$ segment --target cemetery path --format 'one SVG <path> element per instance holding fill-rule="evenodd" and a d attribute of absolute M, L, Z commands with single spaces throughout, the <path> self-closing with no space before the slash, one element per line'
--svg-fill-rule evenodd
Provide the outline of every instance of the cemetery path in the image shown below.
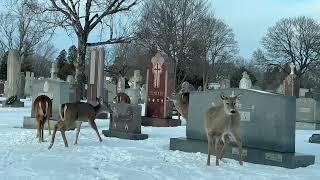
<path fill-rule="evenodd" d="M 33 130 L 17 128 L 22 126 L 23 116 L 30 116 L 30 102 L 26 101 L 26 108 L 0 108 L 0 179 L 75 179 L 79 180 L 86 179 L 102 179 L 159 180 L 168 180 L 181 179 L 185 180 L 194 179 L 224 179 L 231 180 L 235 179 L 270 180 L 284 179 L 291 180 L 299 179 L 320 180 L 320 144 L 309 144 L 307 141 L 309 136 L 316 131 L 297 131 L 296 140 L 296 148 L 297 152 L 316 155 L 316 164 L 305 168 L 289 169 L 245 163 L 244 166 L 240 166 L 237 161 L 225 158 L 219 167 L 213 166 L 210 167 L 206 166 L 206 155 L 201 153 L 188 153 L 169 150 L 169 137 L 181 137 L 185 136 L 185 126 L 170 128 L 161 128 L 143 127 L 142 130 L 144 134 L 149 134 L 149 138 L 141 141 L 134 141 L 103 137 L 103 142 L 99 143 L 95 133 L 85 122 L 80 133 L 78 145 L 73 145 L 75 137 L 75 132 L 69 130 L 66 134 L 69 144 L 68 148 L 64 147 L 60 133 L 57 133 L 56 141 L 53 147 L 49 152 L 48 148 L 49 142 L 39 143 L 35 137 L 37 131 Z M 108 121 L 104 120 L 97 120 L 98 130 L 108 129 Z M 50 140 L 47 132 L 45 130 L 45 139 Z M 216 158 L 212 157 L 213 163 Z"/>

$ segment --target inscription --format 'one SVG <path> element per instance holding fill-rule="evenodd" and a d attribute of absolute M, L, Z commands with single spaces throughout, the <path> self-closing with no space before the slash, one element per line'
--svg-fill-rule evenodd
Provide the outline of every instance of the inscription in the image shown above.
<path fill-rule="evenodd" d="M 283 160 L 283 156 L 281 154 L 271 153 L 265 153 L 265 159 L 273 161 L 282 162 Z"/>
<path fill-rule="evenodd" d="M 306 113 L 310 113 L 311 112 L 311 108 L 298 108 L 298 111 L 301 112 Z"/>
<path fill-rule="evenodd" d="M 246 111 L 239 111 L 240 117 L 240 121 L 244 121 L 249 122 L 251 121 L 250 116 L 250 112 Z"/>
<path fill-rule="evenodd" d="M 235 147 L 233 147 L 232 150 L 232 154 L 237 155 L 239 155 L 239 149 Z M 242 156 L 247 156 L 247 151 L 248 150 L 244 149 L 242 151 Z"/>

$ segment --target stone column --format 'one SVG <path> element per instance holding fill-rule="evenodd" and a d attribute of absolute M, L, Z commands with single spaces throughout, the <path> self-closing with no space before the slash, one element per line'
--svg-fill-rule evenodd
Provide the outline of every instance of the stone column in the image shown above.
<path fill-rule="evenodd" d="M 11 50 L 9 50 L 7 66 L 7 79 L 8 83 L 7 91 L 8 89 L 6 96 L 9 97 L 16 95 L 19 95 L 19 91 L 21 84 L 21 64 L 19 56 L 19 51 L 15 49 Z"/>
<path fill-rule="evenodd" d="M 283 83 L 284 85 L 284 95 L 288 96 L 292 96 L 299 97 L 300 82 L 298 77 L 294 72 L 295 65 L 292 62 L 290 65 L 291 70 L 290 74 L 286 77 Z"/>

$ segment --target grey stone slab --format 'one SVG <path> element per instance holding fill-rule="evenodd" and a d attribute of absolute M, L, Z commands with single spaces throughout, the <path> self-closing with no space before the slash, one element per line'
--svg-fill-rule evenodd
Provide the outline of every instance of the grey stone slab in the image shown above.
<path fill-rule="evenodd" d="M 316 123 L 302 122 L 296 122 L 296 129 L 303 130 L 320 130 L 320 123 Z"/>
<path fill-rule="evenodd" d="M 148 138 L 148 135 L 146 134 L 128 133 L 122 132 L 121 131 L 117 131 L 113 130 L 112 132 L 108 130 L 102 130 L 102 134 L 103 134 L 107 137 L 116 137 L 122 139 L 139 140 L 143 140 Z"/>
<path fill-rule="evenodd" d="M 320 123 L 320 103 L 314 99 L 310 98 L 298 98 L 296 101 L 296 121 L 299 122 Z"/>
<path fill-rule="evenodd" d="M 181 120 L 177 119 L 171 119 L 155 118 L 147 117 L 143 116 L 142 118 L 141 116 L 142 120 L 141 124 L 144 126 L 163 127 L 172 127 L 181 126 Z"/>
<path fill-rule="evenodd" d="M 26 129 L 36 129 L 36 122 L 35 118 L 31 117 L 24 117 L 23 122 L 23 128 Z M 57 120 L 55 119 L 50 119 L 50 127 L 52 131 L 53 129 L 53 128 L 57 122 Z M 67 130 L 74 130 L 76 128 L 76 124 L 74 124 Z M 47 124 L 46 122 L 45 125 L 44 129 L 48 130 L 46 129 L 48 129 Z"/>
<path fill-rule="evenodd" d="M 225 95 L 231 95 L 233 90 L 235 94 L 242 94 L 239 101 L 236 103 L 241 116 L 241 135 L 244 146 L 249 147 L 281 152 L 287 152 L 295 153 L 295 139 L 296 105 L 296 98 L 294 97 L 278 95 L 275 94 L 248 89 L 225 89 L 223 90 L 215 90 L 203 92 L 190 92 L 188 121 L 187 124 L 187 138 L 206 141 L 206 135 L 204 127 L 204 114 L 212 104 L 218 105 L 223 104 L 220 95 L 223 91 Z"/>
<path fill-rule="evenodd" d="M 24 107 L 24 102 L 21 101 L 17 99 L 15 102 L 9 105 L 5 104 L 6 101 L 3 101 L 2 103 L 2 107 Z"/>
<path fill-rule="evenodd" d="M 315 160 L 315 156 L 311 155 L 307 155 L 298 153 L 290 153 L 278 152 L 261 149 L 252 148 L 248 147 L 243 147 L 243 160 L 246 162 L 266 165 L 283 167 L 292 169 L 300 167 L 305 167 L 314 164 Z M 183 138 L 170 138 L 170 150 L 178 150 L 188 152 L 199 152 L 207 154 L 207 142 L 202 140 L 195 140 Z M 232 145 L 226 152 L 223 157 L 238 160 L 239 156 L 238 148 Z M 205 160 L 202 164 L 206 164 Z"/>

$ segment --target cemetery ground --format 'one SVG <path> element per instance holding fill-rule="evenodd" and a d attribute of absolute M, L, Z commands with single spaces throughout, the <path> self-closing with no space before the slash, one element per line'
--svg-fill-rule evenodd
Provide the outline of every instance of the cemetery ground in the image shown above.
<path fill-rule="evenodd" d="M 102 136 L 103 142 L 99 144 L 95 132 L 84 122 L 80 133 L 78 145 L 73 145 L 75 134 L 74 130 L 66 133 L 69 142 L 69 147 L 65 148 L 59 131 L 56 137 L 56 142 L 51 150 L 48 150 L 49 142 L 39 143 L 35 137 L 36 133 L 36 129 L 21 129 L 23 117 L 30 115 L 31 107 L 31 101 L 27 99 L 23 108 L 0 108 L 0 154 L 0 179 L 84 179 L 157 179 L 165 180 L 170 179 L 251 179 L 255 180 L 260 179 L 291 179 L 289 180 L 297 179 L 320 180 L 320 144 L 312 144 L 308 143 L 308 138 L 314 133 L 319 133 L 319 131 L 305 130 L 296 130 L 296 151 L 302 153 L 316 155 L 315 164 L 304 168 L 291 169 L 269 166 L 260 165 L 244 162 L 244 166 L 240 166 L 237 160 L 224 159 L 219 168 L 213 165 L 209 167 L 206 164 L 206 154 L 198 153 L 187 153 L 179 151 L 169 151 L 169 139 L 173 137 L 185 137 L 186 128 L 185 124 L 179 127 L 160 128 L 152 127 L 142 127 L 142 133 L 149 134 L 149 139 L 138 141 L 127 140 L 115 138 L 109 138 Z M 108 127 L 109 120 L 97 120 L 98 128 L 100 132 Z M 45 130 L 45 139 L 49 141 L 51 137 Z M 212 159 L 214 162 L 214 155 Z"/>

